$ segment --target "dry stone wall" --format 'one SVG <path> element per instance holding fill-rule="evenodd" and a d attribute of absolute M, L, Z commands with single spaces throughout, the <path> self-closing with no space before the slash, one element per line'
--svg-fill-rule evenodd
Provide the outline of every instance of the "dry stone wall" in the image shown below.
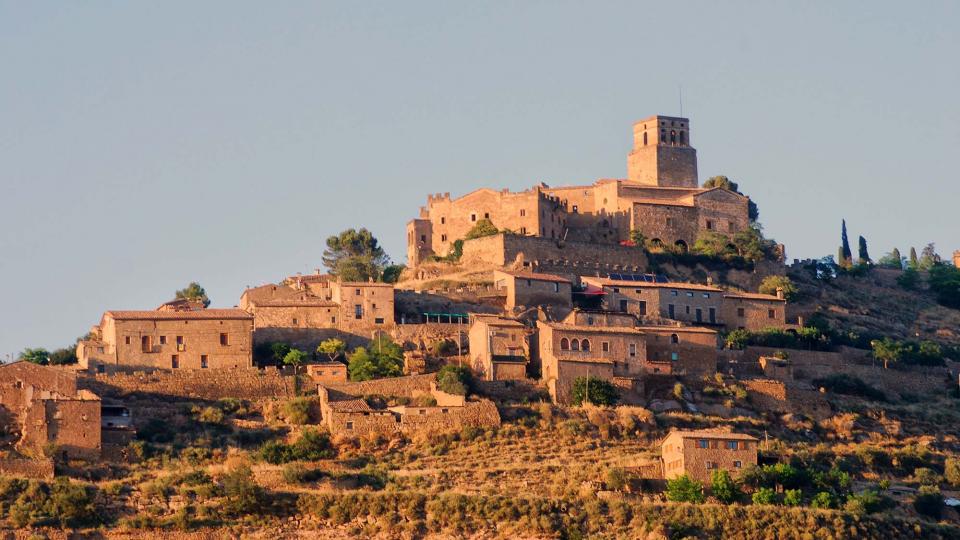
<path fill-rule="evenodd" d="M 103 397 L 121 398 L 133 394 L 146 394 L 182 398 L 214 400 L 227 397 L 233 397 L 252 400 L 277 397 L 288 397 L 293 395 L 293 382 L 291 378 L 283 377 L 277 369 L 237 368 L 239 369 L 166 371 L 108 374 L 100 374 L 78 378 L 78 386 L 92 391 Z"/>

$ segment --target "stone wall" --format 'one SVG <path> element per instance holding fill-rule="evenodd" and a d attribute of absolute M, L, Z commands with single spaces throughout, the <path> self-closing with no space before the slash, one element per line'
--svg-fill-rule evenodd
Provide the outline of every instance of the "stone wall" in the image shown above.
<path fill-rule="evenodd" d="M 244 399 L 255 399 L 279 397 L 291 397 L 293 393 L 293 381 L 282 376 L 278 370 L 271 368 L 261 370 L 254 368 L 239 368 L 220 370 L 169 371 L 142 372 L 127 374 L 103 374 L 84 376 L 77 381 L 79 386 L 93 391 L 102 397 L 120 398 L 133 394 L 145 394 L 173 398 L 201 399 L 214 400 L 226 397 L 234 397 Z"/>
<path fill-rule="evenodd" d="M 335 391 L 356 396 L 374 395 L 404 397 L 412 397 L 430 391 L 430 383 L 435 381 L 436 374 L 425 374 L 400 377 L 377 379 L 366 381 L 323 385 Z"/>
<path fill-rule="evenodd" d="M 54 476 L 54 465 L 53 460 L 48 458 L 36 459 L 7 458 L 0 458 L 0 474 L 5 475 L 22 477 L 40 479 L 52 479 Z"/>
<path fill-rule="evenodd" d="M 779 380 L 759 379 L 748 379 L 741 381 L 749 393 L 750 401 L 760 409 L 779 414 L 792 413 L 798 412 L 816 419 L 822 419 L 832 415 L 832 410 L 825 397 L 816 390 L 808 385 L 788 383 Z"/>
<path fill-rule="evenodd" d="M 473 264 L 492 264 L 503 267 L 528 268 L 565 277 L 584 275 L 607 275 L 611 272 L 645 272 L 649 263 L 643 249 L 617 245 L 555 240 L 548 238 L 498 234 L 464 242 L 462 262 L 466 265 Z"/>

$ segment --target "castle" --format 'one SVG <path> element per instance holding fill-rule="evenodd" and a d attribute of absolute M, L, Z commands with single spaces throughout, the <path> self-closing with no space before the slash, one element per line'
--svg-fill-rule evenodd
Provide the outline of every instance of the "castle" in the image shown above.
<path fill-rule="evenodd" d="M 723 188 L 699 188 L 696 151 L 690 144 L 690 124 L 687 118 L 657 115 L 634 123 L 634 146 L 627 158 L 627 179 L 599 179 L 591 185 L 554 188 L 542 183 L 522 192 L 498 191 L 484 187 L 453 200 L 448 193 L 428 196 L 427 204 L 407 226 L 407 244 L 408 266 L 415 267 L 432 255 L 443 256 L 449 254 L 455 241 L 464 238 L 480 219 L 489 219 L 498 229 L 508 229 L 518 235 L 553 239 L 613 244 L 628 240 L 632 231 L 639 231 L 653 244 L 671 245 L 684 250 L 693 245 L 702 232 L 715 232 L 729 237 L 749 227 L 749 198 Z"/>

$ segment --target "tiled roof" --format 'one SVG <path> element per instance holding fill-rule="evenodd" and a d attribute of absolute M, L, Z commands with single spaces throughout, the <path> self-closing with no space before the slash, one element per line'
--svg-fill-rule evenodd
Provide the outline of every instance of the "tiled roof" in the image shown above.
<path fill-rule="evenodd" d="M 257 307 L 339 307 L 339 304 L 325 299 L 313 297 L 308 298 L 278 299 L 274 299 L 258 301 L 253 301 L 252 304 Z"/>
<path fill-rule="evenodd" d="M 700 327 L 688 327 L 668 326 L 664 325 L 660 326 L 644 325 L 646 326 L 638 326 L 637 329 L 642 331 L 651 332 L 689 333 L 695 333 L 716 334 L 716 331 L 708 328 Z"/>
<path fill-rule="evenodd" d="M 607 278 L 591 277 L 585 276 L 581 278 L 584 282 L 596 285 L 607 286 L 620 286 L 628 288 L 660 288 L 684 290 L 696 290 L 712 292 L 723 292 L 723 290 L 713 286 L 689 283 L 673 282 L 655 282 L 633 281 L 618 280 Z"/>
<path fill-rule="evenodd" d="M 777 296 L 773 295 L 754 293 L 728 293 L 724 294 L 724 298 L 731 298 L 750 299 L 757 300 L 776 301 L 785 302 L 785 299 L 779 298 Z"/>
<path fill-rule="evenodd" d="M 337 282 L 342 287 L 385 287 L 394 288 L 394 283 L 374 282 Z"/>
<path fill-rule="evenodd" d="M 561 330 L 598 333 L 618 333 L 641 334 L 643 333 L 635 327 L 612 327 L 592 325 L 576 325 L 559 323 L 545 322 L 540 322 L 539 324 L 550 327 L 556 330 Z"/>
<path fill-rule="evenodd" d="M 372 412 L 374 411 L 364 399 L 353 399 L 351 400 L 335 401 L 329 403 L 329 407 L 336 412 Z"/>
<path fill-rule="evenodd" d="M 490 326 L 524 327 L 524 324 L 517 320 L 504 318 L 497 315 L 487 314 L 474 314 L 473 316 L 476 322 L 481 322 Z"/>
<path fill-rule="evenodd" d="M 540 281 L 564 283 L 571 283 L 571 281 L 562 277 L 550 274 L 529 272 L 499 271 L 500 272 L 519 279 L 527 279 Z"/>
<path fill-rule="evenodd" d="M 245 311 L 238 309 L 206 309 L 197 311 L 134 311 L 130 310 L 120 311 L 108 311 L 104 313 L 104 317 L 108 316 L 116 320 L 211 320 L 234 319 L 248 319 L 252 320 L 253 316 Z"/>
<path fill-rule="evenodd" d="M 675 430 L 670 432 L 667 436 L 677 435 L 684 439 L 688 438 L 709 439 L 740 440 L 757 441 L 758 439 L 750 435 L 740 433 L 709 431 L 687 431 Z"/>

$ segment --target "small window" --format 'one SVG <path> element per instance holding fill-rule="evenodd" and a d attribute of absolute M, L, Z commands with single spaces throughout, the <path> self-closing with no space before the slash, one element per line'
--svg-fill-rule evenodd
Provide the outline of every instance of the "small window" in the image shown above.
<path fill-rule="evenodd" d="M 426 413 L 426 409 L 419 409 L 418 412 L 419 415 L 425 415 Z"/>
<path fill-rule="evenodd" d="M 675 362 L 679 360 L 679 353 L 677 352 L 671 352 L 671 361 L 673 361 Z"/>
<path fill-rule="evenodd" d="M 472 213 L 470 216 L 471 223 L 472 222 L 476 222 L 476 214 Z"/>
<path fill-rule="evenodd" d="M 490 214 L 489 213 L 485 213 L 484 216 L 485 219 L 489 219 L 490 218 Z"/>
<path fill-rule="evenodd" d="M 630 342 L 629 347 L 629 356 L 631 357 L 635 357 L 636 355 L 636 344 Z"/>
<path fill-rule="evenodd" d="M 297 324 L 298 326 L 298 320 L 297 318 L 293 318 L 292 321 L 292 325 L 296 326 Z"/>
<path fill-rule="evenodd" d="M 578 207 L 577 205 L 573 205 L 572 208 L 572 213 L 576 214 L 577 212 L 578 214 Z"/>
<path fill-rule="evenodd" d="M 525 217 L 526 213 L 526 210 L 524 209 L 520 209 L 520 215 L 521 217 Z"/>
<path fill-rule="evenodd" d="M 604 341 L 604 342 L 601 343 L 601 348 L 602 352 L 609 352 L 609 342 Z"/>
<path fill-rule="evenodd" d="M 527 279 L 526 282 L 526 286 L 528 287 L 532 286 L 532 281 L 529 279 Z"/>
<path fill-rule="evenodd" d="M 125 336 L 125 344 L 130 346 L 131 340 L 130 336 Z"/>
<path fill-rule="evenodd" d="M 768 318 L 773 319 L 777 318 L 776 317 L 776 315 L 775 310 L 771 309 L 769 309 L 768 312 Z"/>
<path fill-rule="evenodd" d="M 445 414 L 449 413 L 449 409 L 444 408 L 440 410 L 443 414 Z"/>
<path fill-rule="evenodd" d="M 589 325 L 593 325 L 594 323 L 594 319 L 592 316 L 588 316 L 587 320 L 587 324 Z"/>
<path fill-rule="evenodd" d="M 227 346 L 229 345 L 229 341 L 228 334 L 226 333 L 220 333 L 220 345 L 223 346 Z"/>
<path fill-rule="evenodd" d="M 200 366 L 203 370 L 204 369 L 208 368 L 208 356 L 206 355 L 201 355 L 200 360 Z"/>
<path fill-rule="evenodd" d="M 671 296 L 678 296 L 678 291 L 674 290 L 671 291 Z"/>
<path fill-rule="evenodd" d="M 160 337 L 159 335 L 159 344 L 161 345 L 165 345 L 166 343 L 166 336 L 161 335 Z"/>
<path fill-rule="evenodd" d="M 739 460 L 737 460 L 733 462 L 733 466 L 738 469 L 742 468 L 742 462 Z"/>
<path fill-rule="evenodd" d="M 584 351 L 590 351 L 590 343 L 588 339 L 583 339 L 581 343 L 581 349 Z"/>
<path fill-rule="evenodd" d="M 569 340 L 566 338 L 562 338 L 560 341 L 560 349 L 563 350 L 569 350 L 570 346 Z"/>
<path fill-rule="evenodd" d="M 646 301 L 639 301 L 638 304 L 639 308 L 638 309 L 639 315 L 646 315 L 647 313 L 647 305 Z"/>
<path fill-rule="evenodd" d="M 336 324 L 336 316 L 332 316 L 331 319 L 331 324 Z"/>
<path fill-rule="evenodd" d="M 618 288 L 613 288 L 613 292 L 615 293 L 619 293 L 620 291 L 620 289 Z"/>
<path fill-rule="evenodd" d="M 580 349 L 580 341 L 574 338 L 571 342 L 571 349 L 574 351 L 579 351 Z"/>
<path fill-rule="evenodd" d="M 355 296 L 361 296 L 361 290 L 360 288 L 356 288 L 355 291 Z"/>
<path fill-rule="evenodd" d="M 706 220 L 706 229 L 709 230 L 713 230 L 713 221 L 711 220 Z"/>
<path fill-rule="evenodd" d="M 525 235 L 527 234 L 527 230 L 526 227 L 521 227 L 520 229 L 520 233 L 521 235 Z"/>
<path fill-rule="evenodd" d="M 421 235 L 420 237 L 420 241 L 422 242 L 426 242 L 426 235 Z"/>
<path fill-rule="evenodd" d="M 105 373 L 105 365 L 101 364 L 97 364 L 97 373 Z"/>
<path fill-rule="evenodd" d="M 688 292 L 690 291 L 686 292 L 686 296 L 688 297 L 692 297 L 694 296 L 693 292 Z"/>
<path fill-rule="evenodd" d="M 441 234 L 441 240 L 442 242 L 446 242 L 447 240 L 447 235 L 445 234 Z"/>
<path fill-rule="evenodd" d="M 374 322 L 376 323 L 374 324 L 384 324 L 384 318 L 380 317 L 381 318 L 375 318 Z"/>
<path fill-rule="evenodd" d="M 739 307 L 738 309 L 737 307 L 737 316 L 740 317 L 744 317 L 745 315 L 745 311 L 743 307 Z"/>
<path fill-rule="evenodd" d="M 554 291 L 555 293 L 559 293 L 560 291 L 560 285 L 558 282 L 554 282 L 553 287 L 554 285 Z"/>
<path fill-rule="evenodd" d="M 702 297 L 708 299 L 710 298 L 710 293 L 705 292 L 705 293 L 702 294 Z"/>
<path fill-rule="evenodd" d="M 355 319 L 359 320 L 363 318 L 363 306 L 359 304 L 358 304 L 356 305 L 355 306 Z"/>
<path fill-rule="evenodd" d="M 445 217 L 441 216 L 440 218 L 440 222 L 441 224 L 445 224 Z"/>
<path fill-rule="evenodd" d="M 347 430 L 352 430 L 354 426 L 354 422 L 352 421 L 347 421 L 345 426 Z"/>
<path fill-rule="evenodd" d="M 700 439 L 697 444 L 698 448 L 705 449 L 709 448 L 709 443 L 708 441 L 704 439 Z"/>
<path fill-rule="evenodd" d="M 705 461 L 706 469 L 710 470 L 717 469 L 718 467 L 717 463 L 712 461 L 707 461 L 706 463 Z"/>
<path fill-rule="evenodd" d="M 671 334 L 670 338 L 670 342 L 674 344 L 678 344 L 679 342 L 679 336 L 676 334 Z"/>
<path fill-rule="evenodd" d="M 726 448 L 729 450 L 737 450 L 738 448 L 738 442 L 736 441 L 727 441 L 726 444 Z"/>
<path fill-rule="evenodd" d="M 179 360 L 179 356 L 175 354 L 171 356 L 171 368 L 173 369 L 177 369 L 180 367 Z"/>

